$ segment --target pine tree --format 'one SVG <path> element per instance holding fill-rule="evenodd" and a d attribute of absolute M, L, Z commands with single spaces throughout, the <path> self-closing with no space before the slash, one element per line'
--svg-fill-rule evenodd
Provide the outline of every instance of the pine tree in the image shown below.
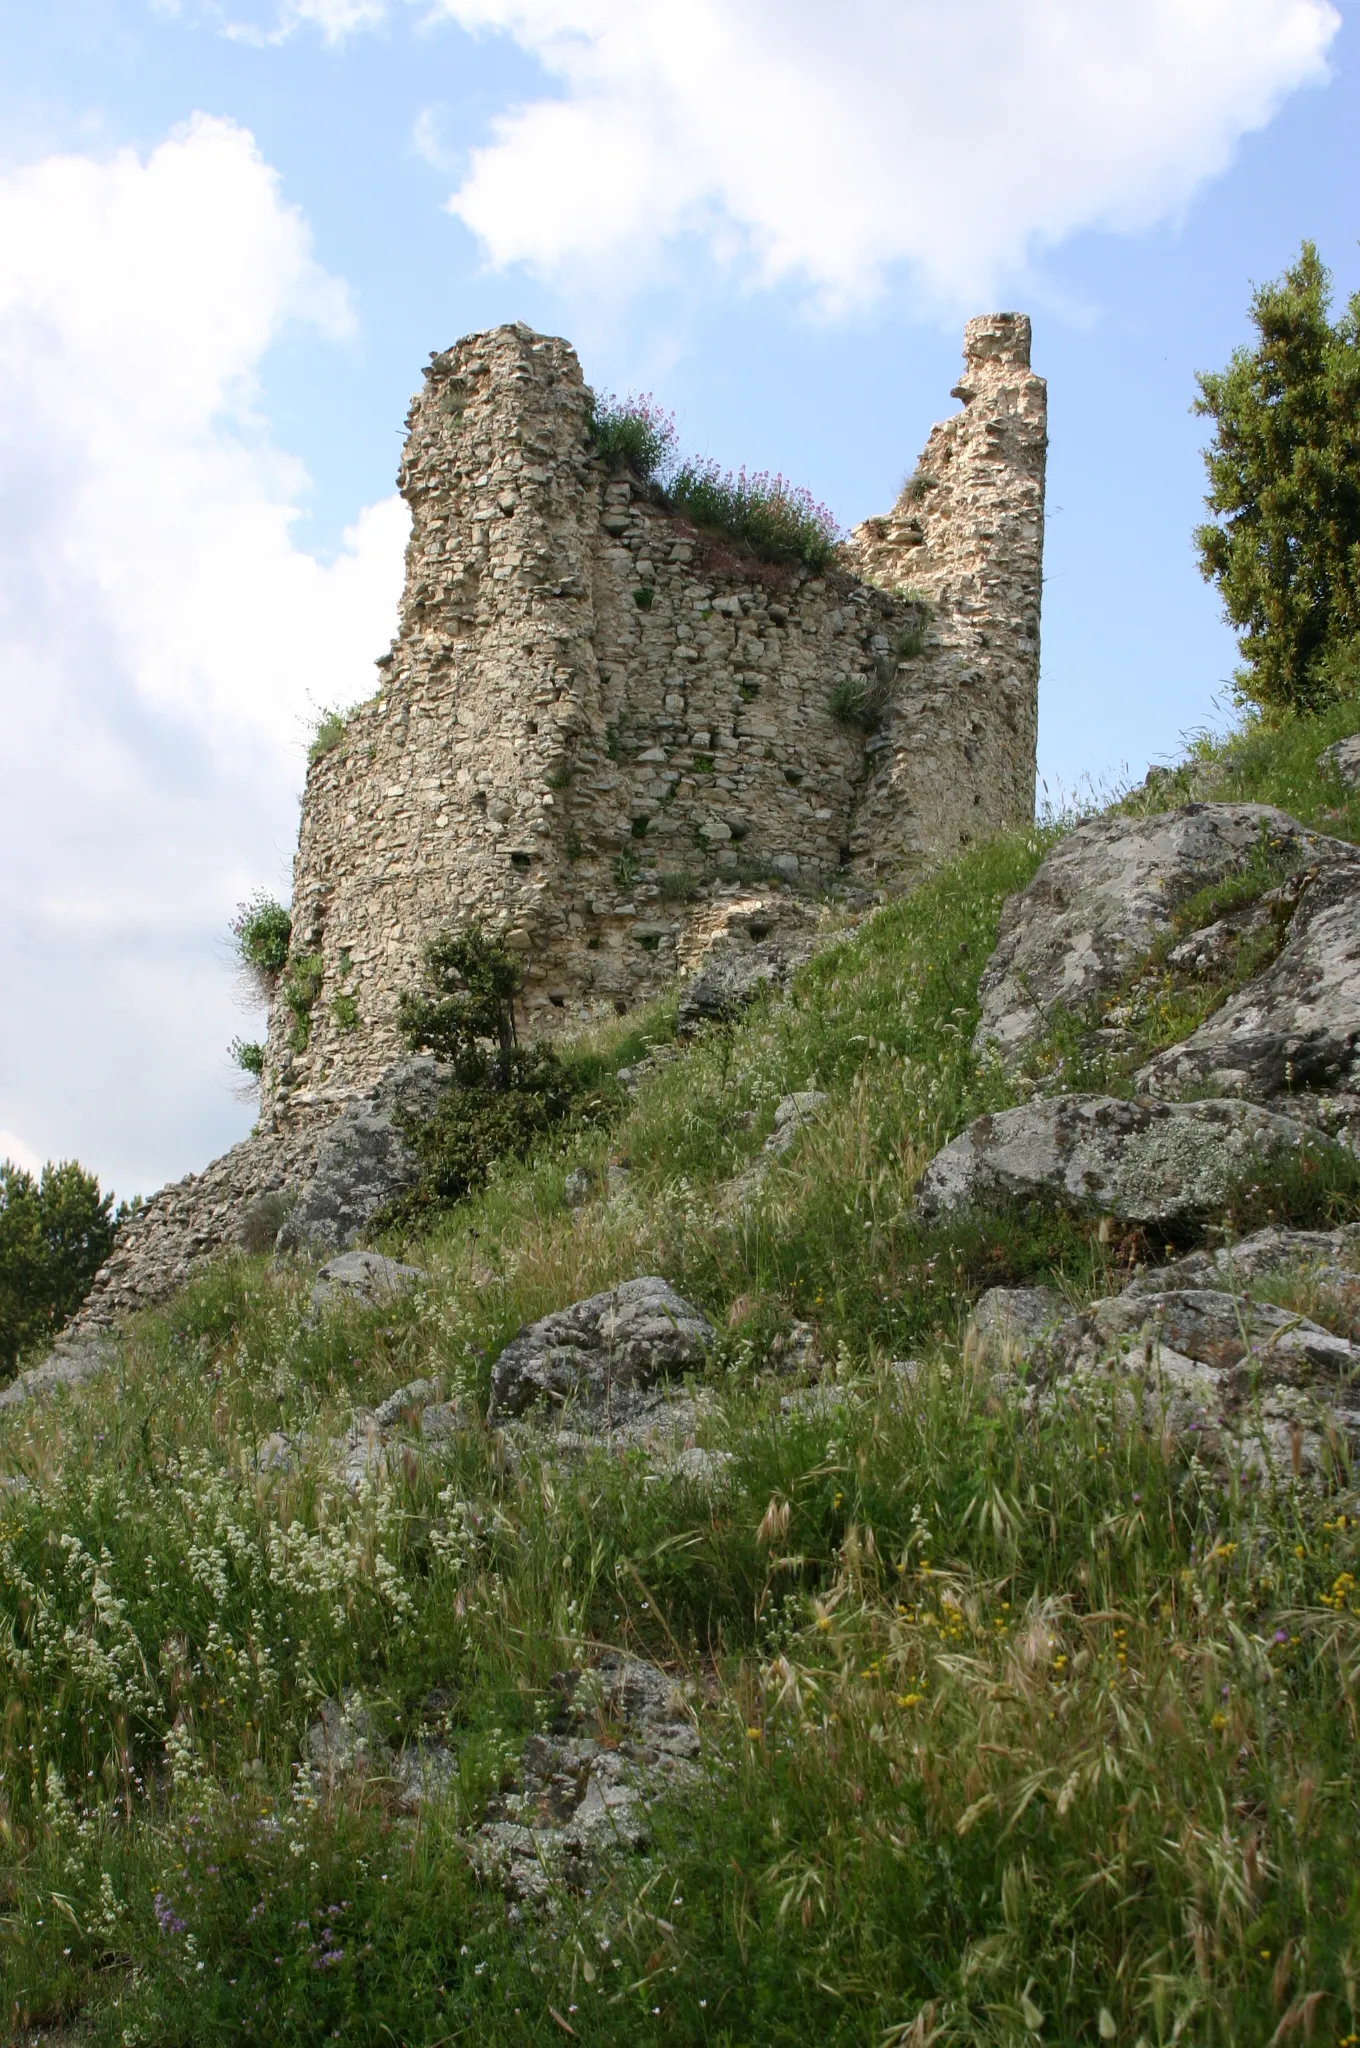
<path fill-rule="evenodd" d="M 1269 713 L 1310 710 L 1360 687 L 1360 292 L 1337 322 L 1331 321 L 1331 278 L 1311 241 L 1304 243 L 1298 261 L 1280 279 L 1254 291 L 1250 316 L 1258 338 L 1255 347 L 1236 349 L 1225 371 L 1199 374 L 1195 411 L 1214 420 L 1214 435 L 1204 457 L 1211 487 L 1205 499 L 1213 518 L 1194 533 L 1202 572 L 1220 588 L 1227 618 L 1237 628 L 1244 664 L 1235 678 L 1240 696 Z"/>

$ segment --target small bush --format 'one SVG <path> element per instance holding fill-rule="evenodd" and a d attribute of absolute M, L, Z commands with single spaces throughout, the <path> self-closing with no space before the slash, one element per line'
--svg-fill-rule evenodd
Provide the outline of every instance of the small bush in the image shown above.
<path fill-rule="evenodd" d="M 332 1017 L 338 1029 L 347 1032 L 355 1029 L 359 1021 L 359 1014 L 356 1001 L 350 994 L 340 993 L 334 997 L 331 1007 Z"/>
<path fill-rule="evenodd" d="M 867 733 L 879 730 L 893 695 L 893 682 L 877 676 L 870 678 L 857 675 L 844 677 L 833 689 L 830 700 L 831 713 L 842 723 L 855 725 Z"/>
<path fill-rule="evenodd" d="M 647 481 L 666 468 L 675 456 L 676 434 L 674 416 L 663 411 L 650 394 L 631 394 L 623 400 L 612 394 L 592 402 L 587 419 L 587 433 L 594 450 L 611 468 L 632 470 L 640 480 Z"/>
<path fill-rule="evenodd" d="M 677 901 L 693 901 L 700 891 L 700 878 L 688 871 L 683 870 L 657 874 L 658 895 L 662 900 Z"/>
<path fill-rule="evenodd" d="M 681 466 L 670 479 L 667 493 L 672 504 L 699 528 L 743 542 L 759 556 L 774 561 L 800 560 L 815 571 L 824 568 L 831 560 L 842 535 L 833 513 L 802 486 L 795 486 L 779 474 L 721 471 L 715 463 L 691 461 Z"/>
<path fill-rule="evenodd" d="M 234 946 L 242 966 L 255 975 L 271 979 L 281 972 L 287 961 L 292 929 L 290 911 L 263 891 L 258 891 L 253 897 L 239 906 L 230 926 Z"/>
<path fill-rule="evenodd" d="M 625 891 L 631 889 L 637 881 L 639 873 L 639 865 L 634 856 L 629 853 L 622 853 L 616 859 L 613 865 L 613 878 L 617 887 Z"/>
<path fill-rule="evenodd" d="M 346 735 L 347 721 L 346 714 L 337 708 L 328 708 L 321 713 L 308 748 L 307 760 L 309 766 L 342 744 Z"/>
<path fill-rule="evenodd" d="M 321 990 L 324 968 L 323 957 L 319 954 L 303 954 L 294 957 L 290 964 L 289 975 L 283 990 L 284 1001 L 293 1014 L 294 1022 L 290 1043 L 295 1051 L 305 1051 L 310 1039 L 311 1013 Z"/>
<path fill-rule="evenodd" d="M 238 1036 L 231 1041 L 229 1052 L 235 1064 L 243 1071 L 257 1078 L 263 1074 L 266 1050 L 263 1044 L 253 1041 L 245 1041 Z"/>

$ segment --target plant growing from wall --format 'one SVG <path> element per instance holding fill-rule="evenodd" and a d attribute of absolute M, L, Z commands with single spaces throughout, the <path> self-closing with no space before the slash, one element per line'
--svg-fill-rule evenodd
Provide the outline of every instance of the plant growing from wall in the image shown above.
<path fill-rule="evenodd" d="M 721 471 L 716 463 L 691 460 L 680 466 L 668 480 L 667 495 L 672 505 L 701 529 L 746 543 L 758 556 L 775 561 L 801 561 L 816 572 L 831 561 L 841 536 L 835 516 L 806 489 L 770 472 Z"/>
<path fill-rule="evenodd" d="M 613 469 L 630 469 L 641 481 L 648 481 L 668 468 L 674 460 L 677 436 L 674 416 L 665 412 L 650 394 L 629 394 L 624 400 L 611 393 L 599 399 L 592 398 L 587 413 L 587 434 L 595 452 Z"/>
<path fill-rule="evenodd" d="M 357 1026 L 359 1019 L 357 1003 L 351 995 L 342 992 L 335 996 L 331 1005 L 331 1015 L 338 1030 L 345 1032 L 353 1031 Z"/>
<path fill-rule="evenodd" d="M 289 1043 L 294 1051 L 305 1051 L 310 1041 L 312 1011 L 320 994 L 324 972 L 323 956 L 317 952 L 292 956 L 283 989 L 283 998 L 294 1019 Z"/>
<path fill-rule="evenodd" d="M 564 1064 L 550 1046 L 521 1046 L 516 1031 L 515 999 L 524 982 L 523 962 L 496 936 L 477 922 L 456 933 L 444 932 L 425 946 L 423 987 L 401 995 L 397 1020 L 410 1049 L 432 1052 L 453 1067 L 457 1082 L 428 1121 L 405 1118 L 402 1127 L 421 1167 L 419 1185 L 388 1212 L 391 1222 L 409 1221 L 423 1210 L 448 1206 L 484 1185 L 497 1160 L 524 1157 L 536 1141 L 569 1118 L 605 1114 L 608 1098 L 588 1078 Z"/>
<path fill-rule="evenodd" d="M 262 1042 L 246 1041 L 237 1036 L 230 1042 L 229 1053 L 237 1067 L 258 1079 L 263 1073 L 266 1049 Z"/>
<path fill-rule="evenodd" d="M 1298 260 L 1278 280 L 1256 290 L 1250 310 L 1256 345 L 1236 349 L 1225 371 L 1199 374 L 1195 411 L 1213 421 L 1213 435 L 1204 457 L 1210 485 L 1206 500 L 1212 518 L 1194 533 L 1202 574 L 1217 585 L 1244 659 L 1235 679 L 1240 696 L 1270 713 L 1314 710 L 1360 683 L 1360 292 L 1335 324 L 1330 317 L 1331 279 L 1313 244 L 1305 240 Z"/>
<path fill-rule="evenodd" d="M 292 929 L 290 911 L 262 890 L 239 906 L 230 926 L 233 944 L 242 967 L 263 981 L 266 994 L 287 962 Z"/>
<path fill-rule="evenodd" d="M 320 712 L 308 749 L 307 757 L 309 766 L 341 745 L 345 738 L 348 720 L 347 714 L 335 707 L 328 707 Z"/>

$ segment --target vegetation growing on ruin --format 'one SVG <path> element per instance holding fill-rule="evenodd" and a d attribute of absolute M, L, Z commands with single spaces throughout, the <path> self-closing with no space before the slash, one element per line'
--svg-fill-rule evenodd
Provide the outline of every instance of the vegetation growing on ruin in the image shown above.
<path fill-rule="evenodd" d="M 777 473 L 721 470 L 716 463 L 691 460 L 678 467 L 667 481 L 668 502 L 701 530 L 743 543 L 764 559 L 800 561 L 815 572 L 828 566 L 842 537 L 835 515 L 803 486 L 793 484 Z"/>
<path fill-rule="evenodd" d="M 1115 1287 L 1147 1243 L 1039 1209 L 927 1231 L 911 1206 L 923 1162 L 976 1111 L 1010 1099 L 971 1052 L 979 980 L 1006 896 L 1028 880 L 1054 838 L 1048 826 L 970 849 L 803 966 L 791 992 L 677 1050 L 668 1006 L 567 1049 L 602 1085 L 625 1063 L 637 1080 L 608 1125 L 558 1124 L 450 1212 L 428 1211 L 388 1241 L 426 1269 L 421 1289 L 376 1308 L 309 1308 L 311 1273 L 267 1257 L 228 1259 L 125 1334 L 118 1370 L 72 1400 L 0 1416 L 0 1469 L 27 1485 L 0 1494 L 0 1821 L 5 1847 L 0 1973 L 12 2037 L 65 2026 L 77 2043 L 559 2043 L 859 2048 L 1300 2044 L 1356 2034 L 1360 1526 L 1341 1448 L 1322 1487 L 1228 1480 L 1109 1385 L 1046 1412 L 981 1369 L 965 1334 L 968 1304 L 994 1280 L 1044 1277 L 1079 1302 Z M 650 1848 L 545 1909 L 517 1908 L 472 1872 L 465 1841 L 551 1711 L 552 1679 L 618 1646 L 694 1685 L 704 1769 L 686 1798 L 654 1807 Z M 719 1487 L 601 1451 L 565 1468 L 508 1446 L 481 1423 L 493 1361 L 521 1324 L 635 1273 L 662 1272 L 717 1325 L 700 1443 L 732 1454 Z M 303 1761 L 319 1701 L 357 1689 L 383 1738 L 447 1742 L 458 1770 L 414 1820 L 380 1772 L 326 1788 Z M 1286 725 L 1198 747 L 1195 772 L 1237 776 L 1360 839 L 1334 785 L 1302 770 L 1336 729 Z M 440 1444 L 411 1439 L 352 1491 L 324 1454 L 354 1415 L 420 1374 L 460 1397 L 468 1425 Z M 730 1186 L 762 1153 L 780 1096 L 811 1085 L 828 1099 L 744 1206 Z M 445 1049 L 501 1057 L 500 1015 L 462 977 L 424 986 L 431 1007 L 463 994 Z M 821 1401 L 783 1373 L 795 1320 L 825 1359 Z M 1295 1219 L 1307 1194 L 1280 1177 L 1233 1220 Z M 1319 1290 L 1305 1312 L 1347 1329 L 1354 1309 Z M 596 1195 L 573 1209 L 566 1181 L 578 1168 Z M 283 1433 L 292 1462 L 255 1457 Z"/>
<path fill-rule="evenodd" d="M 614 468 L 631 470 L 640 481 L 660 484 L 670 505 L 705 533 L 742 544 L 760 558 L 775 562 L 801 561 L 816 572 L 829 564 L 842 537 L 835 515 L 803 487 L 769 471 L 724 470 L 715 462 L 697 458 L 680 459 L 674 416 L 661 409 L 651 395 L 610 396 L 593 402 L 586 428 L 594 451 Z M 652 592 L 645 588 L 634 593 L 639 608 L 651 608 Z"/>
<path fill-rule="evenodd" d="M 345 738 L 349 715 L 338 708 L 331 707 L 323 710 L 319 715 L 307 751 L 307 759 L 309 767 L 321 758 L 341 746 Z"/>
<path fill-rule="evenodd" d="M 292 932 L 291 915 L 288 909 L 264 891 L 258 891 L 248 901 L 239 905 L 230 925 L 232 940 L 241 965 L 254 975 L 268 979 L 277 976 L 286 965 Z"/>
<path fill-rule="evenodd" d="M 592 401 L 587 417 L 587 433 L 594 450 L 611 468 L 631 470 L 641 481 L 651 480 L 670 468 L 675 461 L 678 439 L 674 415 L 661 408 L 651 394 L 631 394 L 622 399 L 613 393 Z"/>

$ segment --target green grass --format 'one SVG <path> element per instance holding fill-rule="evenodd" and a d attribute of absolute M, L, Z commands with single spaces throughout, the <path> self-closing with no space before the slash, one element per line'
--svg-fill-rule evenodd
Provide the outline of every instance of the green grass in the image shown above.
<path fill-rule="evenodd" d="M 0 1496 L 0 1972 L 7 2039 L 70 2022 L 77 2040 L 110 2044 L 531 2042 L 773 2044 L 1153 2044 L 1339 2043 L 1356 2030 L 1360 1532 L 1343 1463 L 1322 1490 L 1234 1482 L 1139 1420 L 1114 1387 L 1046 1411 L 980 1375 L 965 1328 L 969 1303 L 994 1281 L 1043 1278 L 1088 1301 L 1156 1247 L 1038 1208 L 926 1230 L 911 1201 L 925 1159 L 976 1112 L 1011 1099 L 971 1055 L 978 985 L 1006 896 L 1029 879 L 1054 835 L 1046 829 L 973 848 L 807 963 L 791 991 L 674 1054 L 674 1001 L 582 1040 L 568 1054 L 592 1085 L 659 1055 L 609 1127 L 557 1132 L 458 1207 L 389 1242 L 427 1267 L 428 1286 L 379 1311 L 308 1312 L 309 1273 L 260 1258 L 226 1260 L 124 1333 L 116 1372 L 70 1398 L 0 1416 L 0 1468 L 27 1483 Z M 553 1673 L 624 1646 L 695 1681 L 704 1749 L 700 1784 L 654 1816 L 654 1843 L 591 1889 L 517 1918 L 471 1871 L 463 1842 L 548 1710 Z M 662 1272 L 718 1325 L 700 1440 L 734 1454 L 716 1493 L 603 1453 L 568 1470 L 514 1457 L 480 1424 L 493 1358 L 521 1323 L 635 1273 Z M 379 1776 L 321 1792 L 299 1764 L 319 1700 L 354 1688 L 390 1741 L 437 1731 L 459 1760 L 449 1796 L 410 1819 Z M 419 1373 L 465 1402 L 471 1426 L 348 1491 L 325 1450 L 352 1415 Z M 1302 1162 L 1294 1182 L 1243 1193 L 1229 1224 L 1356 1214 L 1357 1189 Z M 842 1401 L 824 1410 L 782 1409 L 781 1342 L 795 1316 L 810 1323 Z M 744 1207 L 729 1184 L 759 1154 L 782 1094 L 810 1086 L 828 1102 Z M 1355 1313 L 1335 1284 L 1297 1280 L 1255 1290 L 1343 1329 Z M 1251 741 L 1263 788 L 1307 753 L 1294 731 Z M 568 1171 L 627 1166 L 623 1192 L 569 1208 Z M 298 1445 L 293 1465 L 258 1470 L 254 1447 L 279 1431 Z"/>

